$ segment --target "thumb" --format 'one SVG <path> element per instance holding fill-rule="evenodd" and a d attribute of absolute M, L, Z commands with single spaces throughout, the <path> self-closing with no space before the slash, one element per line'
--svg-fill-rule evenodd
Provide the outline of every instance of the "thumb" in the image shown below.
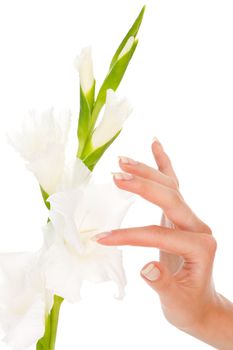
<path fill-rule="evenodd" d="M 141 271 L 141 275 L 144 280 L 145 280 L 147 284 L 159 294 L 163 294 L 163 292 L 168 290 L 174 283 L 173 275 L 171 273 L 165 266 L 158 262 L 151 262 L 147 264 L 146 264 Z"/>

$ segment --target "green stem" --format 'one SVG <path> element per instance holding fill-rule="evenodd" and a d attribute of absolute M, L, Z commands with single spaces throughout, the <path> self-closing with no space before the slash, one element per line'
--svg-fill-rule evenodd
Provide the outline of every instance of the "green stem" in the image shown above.
<path fill-rule="evenodd" d="M 63 298 L 60 297 L 55 295 L 54 298 L 54 303 L 51 311 L 46 321 L 45 332 L 43 337 L 38 341 L 37 345 L 36 350 L 54 350 L 55 348 L 56 339 L 58 323 L 59 315 L 61 304 L 63 302 Z"/>
<path fill-rule="evenodd" d="M 63 298 L 60 297 L 55 295 L 54 298 L 54 304 L 50 314 L 50 322 L 51 326 L 50 329 L 50 346 L 49 350 L 53 350 L 55 349 L 55 345 L 56 339 L 57 331 L 59 316 L 60 309 Z"/>
<path fill-rule="evenodd" d="M 55 348 L 56 339 L 59 316 L 59 314 L 61 305 L 64 299 L 60 296 L 54 295 L 54 301 L 53 306 L 49 315 L 46 321 L 45 330 L 44 336 L 37 342 L 36 350 L 54 350 Z M 48 209 L 50 209 L 50 204 L 47 200 L 49 196 L 44 190 L 41 185 L 40 187 L 41 191 L 44 202 Z M 48 223 L 50 221 L 49 217 L 48 219 Z"/>

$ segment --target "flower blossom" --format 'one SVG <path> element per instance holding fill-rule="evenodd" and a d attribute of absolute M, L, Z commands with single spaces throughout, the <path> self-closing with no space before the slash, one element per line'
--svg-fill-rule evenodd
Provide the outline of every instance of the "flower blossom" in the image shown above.
<path fill-rule="evenodd" d="M 30 112 L 28 117 L 24 122 L 22 126 L 21 132 L 16 132 L 9 135 L 9 141 L 26 161 L 27 168 L 33 172 L 42 188 L 47 194 L 51 194 L 55 192 L 64 170 L 65 156 L 65 151 L 70 122 L 70 114 L 67 110 L 59 115 L 55 115 L 53 107 L 40 113 L 34 110 Z"/>
<path fill-rule="evenodd" d="M 51 203 L 50 218 L 51 222 L 47 224 L 46 232 L 52 237 L 54 237 L 53 241 L 45 256 L 45 263 L 46 285 L 48 289 L 52 289 L 55 293 L 71 302 L 79 301 L 80 297 L 80 289 L 84 280 L 92 282 L 114 281 L 118 286 L 119 291 L 118 298 L 123 298 L 126 280 L 122 263 L 122 255 L 120 250 L 115 247 L 104 247 L 90 239 L 99 232 L 108 230 L 119 227 L 127 210 L 132 202 L 131 199 L 132 195 L 118 188 L 112 184 L 95 184 L 90 177 L 86 182 L 82 181 L 67 189 L 54 194 L 47 199 Z M 80 173 L 87 174 L 89 171 L 81 161 L 77 160 L 73 169 L 80 168 Z"/>

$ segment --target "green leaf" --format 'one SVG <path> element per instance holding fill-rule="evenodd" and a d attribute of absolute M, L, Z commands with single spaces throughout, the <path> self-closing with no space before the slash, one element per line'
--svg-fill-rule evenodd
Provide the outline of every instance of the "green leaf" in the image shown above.
<path fill-rule="evenodd" d="M 120 134 L 121 130 L 119 130 L 114 136 L 113 138 L 106 143 L 100 147 L 96 149 L 92 152 L 85 158 L 83 160 L 84 164 L 88 167 L 90 171 L 93 171 L 94 168 L 97 163 L 107 149 L 118 136 Z"/>
<path fill-rule="evenodd" d="M 93 129 L 99 114 L 99 113 L 106 101 L 106 93 L 108 89 L 113 89 L 115 92 L 118 87 L 124 75 L 128 65 L 134 53 L 138 43 L 138 39 L 137 41 L 136 39 L 131 48 L 127 53 L 118 60 L 109 72 L 106 77 L 99 91 L 93 110 L 91 120 L 91 128 Z"/>
<path fill-rule="evenodd" d="M 117 60 L 122 50 L 130 37 L 132 36 L 136 37 L 143 19 L 144 14 L 146 6 L 144 6 L 140 12 L 138 16 L 130 29 L 122 41 L 118 48 L 113 57 L 110 65 L 110 69 L 111 69 Z"/>
<path fill-rule="evenodd" d="M 89 135 L 90 128 L 91 114 L 94 101 L 95 82 L 90 90 L 87 95 L 85 95 L 80 84 L 80 110 L 78 123 L 78 127 L 77 134 L 78 134 L 79 146 L 77 156 L 80 157 L 82 153 L 85 146 L 86 141 Z"/>
<path fill-rule="evenodd" d="M 49 198 L 49 194 L 41 187 L 43 186 L 40 186 L 41 193 L 45 204 L 48 209 L 50 210 L 50 203 L 46 200 Z"/>

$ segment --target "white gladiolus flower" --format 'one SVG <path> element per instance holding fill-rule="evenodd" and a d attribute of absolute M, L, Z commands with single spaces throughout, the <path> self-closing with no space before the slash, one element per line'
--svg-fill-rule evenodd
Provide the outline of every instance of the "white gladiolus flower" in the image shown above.
<path fill-rule="evenodd" d="M 70 123 L 70 115 L 69 111 L 66 111 L 55 116 L 53 108 L 52 108 L 40 113 L 31 110 L 30 114 L 23 124 L 21 132 L 16 132 L 10 135 L 10 142 L 26 161 L 28 169 L 32 171 L 36 177 L 39 183 L 46 193 L 51 194 L 55 192 L 64 170 L 65 156 L 65 151 Z"/>
<path fill-rule="evenodd" d="M 85 47 L 87 48 L 83 48 L 79 56 L 76 57 L 74 62 L 75 66 L 79 73 L 80 77 L 80 82 L 82 89 L 85 94 L 89 92 L 93 85 L 94 81 L 93 65 L 92 58 L 91 47 Z"/>
<path fill-rule="evenodd" d="M 123 298 L 126 280 L 122 264 L 122 258 L 121 251 L 115 247 L 109 247 L 103 246 L 91 240 L 91 237 L 100 232 L 114 228 L 118 228 L 131 203 L 132 195 L 124 191 L 120 190 L 112 184 L 94 184 L 89 181 L 75 188 L 56 193 L 49 197 L 49 202 L 51 203 L 50 220 L 46 229 L 55 238 L 53 243 L 48 250 L 45 256 L 45 263 L 46 285 L 48 289 L 52 289 L 55 293 L 72 302 L 80 300 L 80 289 L 83 281 L 87 280 L 91 282 L 115 281 L 119 289 L 118 298 Z M 86 167 L 80 162 L 78 166 Z"/>
<path fill-rule="evenodd" d="M 106 104 L 104 113 L 102 119 L 99 124 L 94 131 L 92 137 L 92 145 L 96 148 L 100 147 L 114 137 L 117 132 L 122 128 L 124 122 L 130 114 L 132 110 L 128 101 L 126 98 L 120 99 L 118 98 L 113 90 L 109 89 L 107 91 Z"/>
<path fill-rule="evenodd" d="M 51 293 L 45 289 L 45 284 L 44 275 L 40 267 L 40 259 L 39 255 L 28 253 L 6 253 L 0 255 L 0 325 L 5 334 L 4 340 L 13 350 L 22 350 L 32 345 L 36 342 L 43 336 L 45 329 L 45 320 L 51 309 L 53 302 L 53 297 Z"/>
<path fill-rule="evenodd" d="M 126 53 L 130 51 L 135 41 L 135 37 L 133 36 L 131 36 L 127 41 L 124 47 L 118 57 L 118 60 L 123 57 Z"/>

